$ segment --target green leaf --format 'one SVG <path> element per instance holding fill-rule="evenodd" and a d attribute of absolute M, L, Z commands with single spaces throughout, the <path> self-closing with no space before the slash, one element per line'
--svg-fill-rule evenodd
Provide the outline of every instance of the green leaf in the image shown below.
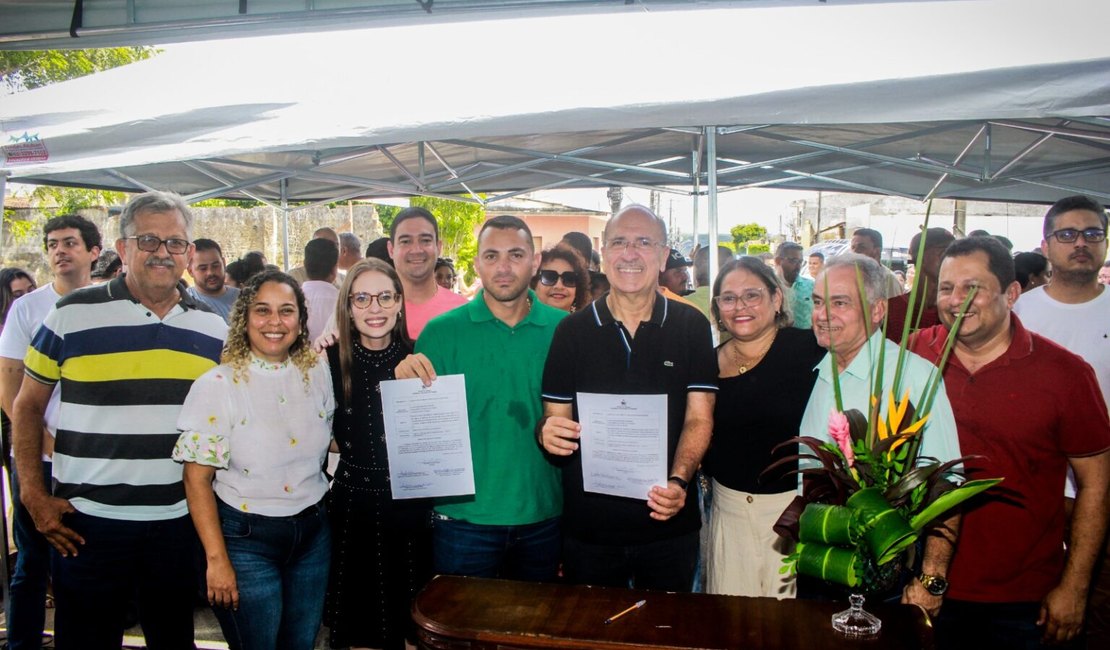
<path fill-rule="evenodd" d="M 919 512 L 912 517 L 909 525 L 916 530 L 920 530 L 951 508 L 1002 482 L 1003 478 L 983 479 L 969 481 L 954 489 L 941 495 Z"/>

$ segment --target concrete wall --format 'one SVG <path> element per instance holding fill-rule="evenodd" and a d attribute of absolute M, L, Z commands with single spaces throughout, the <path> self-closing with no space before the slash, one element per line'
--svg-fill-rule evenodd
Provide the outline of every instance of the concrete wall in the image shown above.
<path fill-rule="evenodd" d="M 210 238 L 220 243 L 228 263 L 251 250 L 261 250 L 270 262 L 282 266 L 282 220 L 279 212 L 267 207 L 253 208 L 194 208 L 193 238 Z M 313 231 L 322 226 L 332 227 L 338 232 L 352 231 L 361 239 L 363 250 L 369 242 L 382 236 L 382 228 L 376 211 L 372 205 L 346 205 L 333 208 L 323 206 L 290 213 L 288 222 L 290 267 L 300 265 L 303 259 L 303 250 Z M 45 213 L 31 208 L 4 210 L 14 220 L 31 224 L 26 236 L 18 237 L 9 223 L 5 222 L 0 245 L 0 265 L 5 266 L 18 266 L 30 272 L 41 284 L 50 280 L 50 272 L 43 255 L 42 240 L 42 226 L 48 218 Z M 78 211 L 99 226 L 105 246 L 113 246 L 119 235 L 119 215 L 110 215 L 105 207 Z"/>

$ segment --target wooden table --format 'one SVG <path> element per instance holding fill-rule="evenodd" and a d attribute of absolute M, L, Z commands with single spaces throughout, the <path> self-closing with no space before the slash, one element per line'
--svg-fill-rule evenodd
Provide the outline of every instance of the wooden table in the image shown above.
<path fill-rule="evenodd" d="M 922 611 L 912 606 L 868 604 L 864 607 L 884 621 L 878 639 L 852 640 L 839 635 L 831 628 L 831 615 L 846 608 L 846 604 L 809 601 L 686 594 L 438 576 L 418 596 L 412 608 L 422 648 L 440 650 L 508 650 L 542 648 L 609 650 L 627 650 L 632 647 L 669 649 L 804 648 L 808 649 L 839 648 L 897 649 L 932 648 L 932 631 Z M 645 598 L 648 604 L 605 626 L 604 619 Z"/>

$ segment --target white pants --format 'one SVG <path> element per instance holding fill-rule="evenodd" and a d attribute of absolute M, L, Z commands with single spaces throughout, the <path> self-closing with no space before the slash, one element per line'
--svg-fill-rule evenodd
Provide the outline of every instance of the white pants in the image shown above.
<path fill-rule="evenodd" d="M 706 589 L 707 593 L 757 597 L 794 598 L 796 591 L 796 582 L 793 575 L 785 575 L 778 573 L 784 565 L 782 559 L 792 551 L 793 542 L 780 536 L 771 528 L 796 495 L 796 491 L 768 495 L 740 492 L 723 486 L 714 480 L 713 489 L 712 514 L 710 524 Z"/>

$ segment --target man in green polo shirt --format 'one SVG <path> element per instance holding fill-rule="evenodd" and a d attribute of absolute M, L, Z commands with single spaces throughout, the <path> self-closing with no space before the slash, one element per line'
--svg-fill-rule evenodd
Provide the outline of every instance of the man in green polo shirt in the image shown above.
<path fill-rule="evenodd" d="M 548 582 L 556 577 L 560 548 L 559 516 L 562 510 L 561 476 L 536 443 L 533 429 L 542 415 L 541 380 L 549 346 L 557 324 L 566 313 L 540 303 L 528 285 L 539 264 L 530 229 L 520 218 L 505 215 L 486 220 L 479 233 L 476 266 L 483 288 L 471 302 L 430 320 L 417 341 L 416 352 L 397 365 L 396 378 L 420 378 L 428 385 L 439 375 L 464 374 L 475 481 L 475 495 L 438 499 L 435 506 L 434 539 L 434 568 L 437 573 Z"/>

